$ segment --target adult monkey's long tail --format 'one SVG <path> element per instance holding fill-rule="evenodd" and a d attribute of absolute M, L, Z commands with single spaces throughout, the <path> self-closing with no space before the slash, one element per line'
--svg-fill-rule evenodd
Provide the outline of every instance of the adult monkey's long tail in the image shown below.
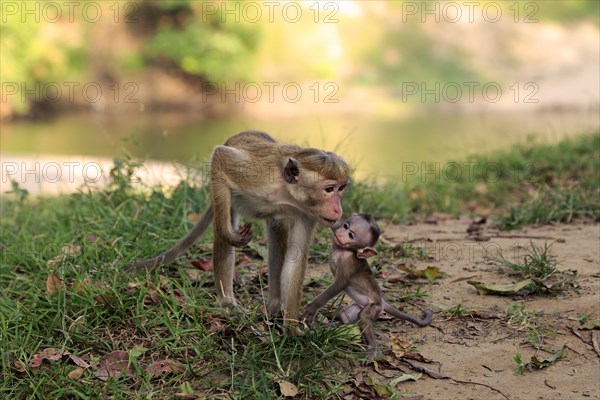
<path fill-rule="evenodd" d="M 173 262 L 176 258 L 180 254 L 195 242 L 196 239 L 204 233 L 211 223 L 213 218 L 213 206 L 211 203 L 203 214 L 199 222 L 181 239 L 172 247 L 170 249 L 159 255 L 150 259 L 138 261 L 134 263 L 129 262 L 124 265 L 124 269 L 137 271 L 144 268 L 150 271 L 159 266 Z"/>

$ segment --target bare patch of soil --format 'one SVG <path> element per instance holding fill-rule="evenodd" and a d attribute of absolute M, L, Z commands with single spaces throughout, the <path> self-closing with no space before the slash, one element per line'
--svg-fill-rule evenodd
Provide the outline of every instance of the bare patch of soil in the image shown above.
<path fill-rule="evenodd" d="M 382 320 L 377 323 L 381 351 L 386 358 L 396 360 L 390 346 L 390 337 L 413 341 L 422 356 L 434 362 L 423 365 L 432 370 L 441 372 L 453 379 L 433 379 L 425 374 L 418 380 L 397 383 L 393 388 L 407 398 L 422 399 L 557 399 L 600 398 L 600 355 L 592 343 L 600 341 L 600 330 L 581 330 L 580 318 L 587 314 L 590 320 L 600 319 L 600 224 L 578 224 L 531 227 L 518 231 L 500 232 L 485 226 L 478 234 L 490 238 L 486 241 L 476 241 L 466 232 L 471 220 L 437 221 L 433 224 L 389 225 L 384 228 L 379 280 L 384 288 L 384 296 L 398 307 L 418 314 L 425 309 L 436 310 L 433 326 L 423 328 L 414 327 L 407 323 L 393 320 Z M 486 250 L 495 255 L 499 250 L 508 259 L 520 259 L 531 242 L 541 245 L 553 243 L 549 252 L 563 262 L 557 267 L 561 270 L 577 270 L 579 289 L 551 296 L 545 295 L 511 296 L 480 295 L 467 281 L 472 280 L 496 284 L 514 283 L 520 279 L 502 272 L 499 267 L 484 256 Z M 544 334 L 535 338 L 546 349 L 560 349 L 566 345 L 566 357 L 545 368 L 527 371 L 522 376 L 515 373 L 517 365 L 513 358 L 518 349 L 526 363 L 534 355 L 547 359 L 550 354 L 535 349 L 528 341 L 532 331 Z M 403 373 L 415 373 L 407 364 L 400 362 L 394 368 L 384 360 L 357 371 L 357 376 L 370 377 L 386 386 Z M 412 264 L 420 270 L 433 265 L 446 274 L 431 284 L 426 280 L 413 281 L 412 287 L 405 286 L 406 274 L 397 267 Z M 413 247 L 422 249 L 420 257 L 398 257 L 392 250 L 394 246 L 411 240 Z M 426 298 L 398 301 L 409 293 L 414 293 L 418 285 L 429 294 Z M 309 277 L 329 275 L 327 265 L 319 265 L 309 269 Z M 458 305 L 465 311 L 461 315 L 452 317 L 444 311 Z M 347 387 L 355 386 L 346 398 L 357 398 L 361 396 L 356 390 L 356 377 Z M 512 306 L 517 314 L 506 311 Z M 523 313 L 517 312 L 524 303 Z M 309 295 L 320 292 L 321 287 Z M 476 382 L 487 386 L 463 382 Z"/>

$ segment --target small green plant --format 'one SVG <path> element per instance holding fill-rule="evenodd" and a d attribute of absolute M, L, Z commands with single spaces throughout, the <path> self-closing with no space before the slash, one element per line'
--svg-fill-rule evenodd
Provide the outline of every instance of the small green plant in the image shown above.
<path fill-rule="evenodd" d="M 507 307 L 506 313 L 509 318 L 508 323 L 509 325 L 513 325 L 524 326 L 528 324 L 535 324 L 539 317 L 541 313 L 534 311 L 527 311 L 525 302 L 518 304 L 512 304 Z"/>
<path fill-rule="evenodd" d="M 430 258 L 429 250 L 423 246 L 417 246 L 412 243 L 402 243 L 400 246 L 401 254 L 402 258 L 408 259 L 412 258 L 420 260 L 426 260 Z"/>
<path fill-rule="evenodd" d="M 580 323 L 581 324 L 585 324 L 589 319 L 590 321 L 590 315 L 586 313 L 587 314 L 582 314 L 578 319 L 578 320 Z"/>
<path fill-rule="evenodd" d="M 525 302 L 520 304 L 512 304 L 507 307 L 506 313 L 509 317 L 508 323 L 516 325 L 522 325 L 526 323 L 528 319 L 528 314 L 525 310 Z"/>
<path fill-rule="evenodd" d="M 503 267 L 505 267 L 509 274 L 518 276 L 523 280 L 518 284 L 524 284 L 527 293 L 531 294 L 536 293 L 555 293 L 563 291 L 569 288 L 578 289 L 577 276 L 577 271 L 573 270 L 563 271 L 558 270 L 557 265 L 561 262 L 557 258 L 549 253 L 551 246 L 546 243 L 542 246 L 530 242 L 527 252 L 520 262 L 514 262 L 509 260 L 501 254 L 495 257 L 489 256 L 487 258 Z"/>
<path fill-rule="evenodd" d="M 404 302 L 422 298 L 428 297 L 429 293 L 420 286 L 418 286 L 416 290 L 413 292 L 408 291 L 403 293 L 398 299 L 398 301 Z"/>
<path fill-rule="evenodd" d="M 424 298 L 429 296 L 429 292 L 425 291 L 420 285 L 416 290 L 414 294 L 413 293 L 414 298 Z"/>
<path fill-rule="evenodd" d="M 140 178 L 135 176 L 142 164 L 129 158 L 123 159 L 114 159 L 114 163 L 109 170 L 109 174 L 111 178 L 110 187 L 117 191 L 123 192 L 130 188 L 133 182 L 141 182 Z"/>
<path fill-rule="evenodd" d="M 557 266 L 559 262 L 556 256 L 549 254 L 551 246 L 545 243 L 543 247 L 535 244 L 534 242 L 530 241 L 528 252 L 523 258 L 523 262 L 511 262 L 502 255 L 492 259 L 492 260 L 505 267 L 509 268 L 512 274 L 517 275 L 523 278 L 535 278 L 543 281 L 552 276 L 558 273 Z"/>
<path fill-rule="evenodd" d="M 519 375 L 523 375 L 527 367 L 527 363 L 523 361 L 520 351 L 517 349 L 513 357 L 513 358 L 517 365 L 517 368 L 515 369 L 515 373 Z"/>
<path fill-rule="evenodd" d="M 445 309 L 443 312 L 447 314 L 449 318 L 460 318 L 466 316 L 470 312 L 474 309 L 473 308 L 467 307 L 465 307 L 461 304 L 457 304 L 456 306 Z"/>
<path fill-rule="evenodd" d="M 528 339 L 529 344 L 531 344 L 534 348 L 539 349 L 543 346 L 544 342 L 545 335 L 541 332 L 537 328 L 536 324 L 532 324 L 529 330 Z"/>

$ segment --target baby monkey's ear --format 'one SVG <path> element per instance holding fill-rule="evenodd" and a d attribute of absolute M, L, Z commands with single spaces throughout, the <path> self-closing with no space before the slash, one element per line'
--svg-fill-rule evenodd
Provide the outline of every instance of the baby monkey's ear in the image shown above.
<path fill-rule="evenodd" d="M 358 249 L 356 253 L 357 258 L 362 259 L 367 259 L 370 257 L 377 255 L 377 251 L 374 248 L 370 247 L 364 247 L 366 248 Z"/>

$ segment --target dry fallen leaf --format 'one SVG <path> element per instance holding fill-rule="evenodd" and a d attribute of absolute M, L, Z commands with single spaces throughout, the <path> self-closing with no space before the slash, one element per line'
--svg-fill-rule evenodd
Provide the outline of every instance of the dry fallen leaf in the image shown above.
<path fill-rule="evenodd" d="M 398 268 L 408 273 L 411 278 L 415 277 L 418 278 L 427 278 L 430 282 L 434 282 L 436 279 L 444 277 L 446 275 L 440 271 L 438 267 L 430 266 L 426 267 L 424 270 L 420 270 L 403 265 L 400 265 Z"/>
<path fill-rule="evenodd" d="M 278 382 L 281 393 L 284 397 L 293 397 L 297 395 L 299 391 L 297 387 L 293 383 L 280 379 L 276 381 Z"/>
<path fill-rule="evenodd" d="M 112 377 L 118 378 L 124 374 L 128 376 L 134 375 L 135 371 L 132 365 L 129 365 L 129 355 L 127 351 L 115 351 L 102 357 L 99 362 L 99 369 L 93 374 L 99 379 L 105 381 Z"/>
<path fill-rule="evenodd" d="M 47 348 L 36 354 L 35 353 L 29 363 L 29 367 L 36 368 L 40 366 L 44 360 L 57 361 L 61 359 L 63 355 L 69 354 L 68 352 L 64 352 L 56 348 Z"/>
<path fill-rule="evenodd" d="M 378 396 L 383 397 L 388 397 L 394 394 L 393 393 L 390 388 L 386 385 L 378 381 L 378 377 L 374 375 L 370 375 L 364 378 L 364 383 L 374 390 Z"/>
<path fill-rule="evenodd" d="M 85 370 L 81 367 L 78 367 L 76 368 L 68 374 L 69 379 L 78 380 L 83 376 L 83 371 Z"/>
<path fill-rule="evenodd" d="M 95 243 L 99 245 L 103 244 L 104 242 L 104 240 L 96 235 L 92 233 L 91 233 L 87 235 L 86 236 L 86 241 L 90 243 Z"/>
<path fill-rule="evenodd" d="M 148 305 L 153 304 L 157 304 L 161 302 L 161 297 L 157 290 L 152 289 L 148 290 L 149 296 L 145 296 L 144 299 L 144 304 Z"/>
<path fill-rule="evenodd" d="M 88 363 L 83 359 L 79 357 L 72 354 L 70 354 L 69 357 L 75 364 L 82 368 L 89 368 L 90 366 L 90 364 Z"/>
<path fill-rule="evenodd" d="M 195 224 L 201 219 L 201 215 L 197 213 L 191 213 L 187 215 L 187 220 Z"/>
<path fill-rule="evenodd" d="M 187 276 L 190 281 L 194 283 L 201 282 L 204 277 L 206 277 L 206 274 L 202 271 L 199 270 L 195 268 L 188 268 L 184 269 L 185 276 Z"/>
<path fill-rule="evenodd" d="M 93 278 L 88 277 L 83 280 L 79 281 L 75 283 L 73 288 L 77 293 L 81 293 L 85 291 L 86 289 L 95 288 L 108 289 L 111 287 L 110 286 L 102 281 L 96 280 L 91 279 Z"/>
<path fill-rule="evenodd" d="M 404 373 L 399 376 L 391 381 L 390 384 L 391 387 L 395 387 L 398 383 L 410 380 L 416 381 L 422 377 L 422 373 L 418 372 L 419 373 L 412 374 L 408 374 Z"/>
<path fill-rule="evenodd" d="M 504 295 L 508 296 L 515 295 L 525 292 L 529 286 L 534 285 L 534 281 L 531 279 L 527 279 L 513 284 L 486 284 L 481 282 L 475 281 L 467 281 L 467 283 L 473 286 L 477 289 L 479 295 L 495 295 Z"/>
<path fill-rule="evenodd" d="M 26 369 L 25 365 L 21 362 L 17 360 L 14 363 L 14 365 L 18 372 L 25 372 L 26 370 Z"/>
<path fill-rule="evenodd" d="M 204 271 L 209 271 L 213 269 L 212 259 L 204 260 L 197 259 L 190 262 L 195 267 Z"/>
<path fill-rule="evenodd" d="M 390 344 L 392 351 L 398 358 L 402 358 L 406 353 L 410 352 L 409 348 L 413 345 L 409 342 L 401 339 L 396 335 L 390 332 Z"/>
<path fill-rule="evenodd" d="M 68 330 L 80 333 L 85 326 L 86 322 L 86 318 L 85 315 L 82 315 L 78 317 L 68 326 Z"/>
<path fill-rule="evenodd" d="M 145 368 L 146 372 L 150 373 L 153 377 L 157 377 L 164 374 L 175 373 L 183 373 L 185 370 L 185 366 L 177 361 L 171 360 L 163 360 L 157 361 L 152 363 Z"/>
<path fill-rule="evenodd" d="M 75 256 L 80 253 L 81 249 L 80 245 L 68 244 L 62 246 L 60 252 L 57 256 L 47 262 L 49 265 L 53 265 L 57 264 L 61 262 L 66 258 Z"/>
<path fill-rule="evenodd" d="M 50 273 L 47 278 L 46 285 L 46 296 L 49 297 L 53 296 L 61 287 L 62 285 L 62 281 L 56 274 L 54 270 L 51 270 Z"/>

